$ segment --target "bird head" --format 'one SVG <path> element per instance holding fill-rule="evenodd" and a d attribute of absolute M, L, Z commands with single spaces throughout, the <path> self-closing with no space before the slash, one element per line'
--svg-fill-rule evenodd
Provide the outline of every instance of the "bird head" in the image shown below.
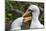
<path fill-rule="evenodd" d="M 36 18 L 35 17 L 39 16 L 40 11 L 39 13 L 39 7 L 36 5 L 30 5 L 26 12 L 23 14 L 23 17 L 27 19 L 25 20 L 27 21 L 32 19 L 32 17 Z M 32 13 L 32 16 L 30 16 L 30 13 Z M 28 19 L 29 18 L 31 19 Z"/>
<path fill-rule="evenodd" d="M 32 13 L 36 14 L 36 12 L 38 16 L 40 12 L 39 13 L 40 10 L 38 6 L 36 5 L 30 5 L 26 12 L 23 14 L 23 18 L 25 15 L 25 17 L 29 15 L 30 13 L 34 14 Z"/>
<path fill-rule="evenodd" d="M 40 10 L 38 6 L 36 5 L 30 5 L 28 9 L 29 12 L 32 12 L 32 17 L 38 17 L 40 13 Z"/>
<path fill-rule="evenodd" d="M 36 5 L 30 5 L 32 6 L 28 6 L 30 7 L 27 9 L 33 13 L 39 13 L 39 11 L 40 11 L 38 6 Z"/>

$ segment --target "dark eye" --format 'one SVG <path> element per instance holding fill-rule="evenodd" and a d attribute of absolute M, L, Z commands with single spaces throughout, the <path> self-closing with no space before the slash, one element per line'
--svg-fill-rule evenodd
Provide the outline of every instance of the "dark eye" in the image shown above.
<path fill-rule="evenodd" d="M 34 11 L 30 9 L 27 11 L 32 12 Z"/>
<path fill-rule="evenodd" d="M 31 9 L 27 10 L 30 11 L 31 11 Z"/>

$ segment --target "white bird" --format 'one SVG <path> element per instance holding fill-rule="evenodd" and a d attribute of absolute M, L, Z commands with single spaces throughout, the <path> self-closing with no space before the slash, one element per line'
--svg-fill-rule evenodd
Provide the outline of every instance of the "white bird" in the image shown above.
<path fill-rule="evenodd" d="M 43 26 L 40 22 L 38 18 L 40 13 L 40 11 L 38 7 L 39 6 L 34 5 L 30 5 L 32 6 L 29 6 L 27 14 L 32 11 L 32 21 L 30 26 L 30 30 L 32 28 L 43 28 Z M 23 21 L 23 17 L 24 16 L 20 17 L 15 20 L 14 21 L 11 26 L 11 30 L 13 30 L 20 29 L 21 31 L 21 26 Z"/>
<path fill-rule="evenodd" d="M 35 5 L 31 5 L 30 7 L 29 5 L 29 8 L 32 12 L 32 20 L 30 28 L 43 28 L 43 26 L 40 22 L 38 18 L 40 13 L 40 11 L 39 7 Z"/>

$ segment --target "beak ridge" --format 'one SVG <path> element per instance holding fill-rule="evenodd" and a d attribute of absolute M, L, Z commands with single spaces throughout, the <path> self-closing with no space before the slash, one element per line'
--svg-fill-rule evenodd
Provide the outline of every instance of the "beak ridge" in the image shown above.
<path fill-rule="evenodd" d="M 28 17 L 31 12 L 32 11 L 28 11 L 28 10 L 21 16 L 26 17 Z"/>

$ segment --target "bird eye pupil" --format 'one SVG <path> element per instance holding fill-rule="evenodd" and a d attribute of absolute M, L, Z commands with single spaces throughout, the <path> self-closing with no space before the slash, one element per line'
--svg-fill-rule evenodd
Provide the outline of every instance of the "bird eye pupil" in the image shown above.
<path fill-rule="evenodd" d="M 27 10 L 30 11 L 31 11 L 31 9 Z"/>
<path fill-rule="evenodd" d="M 33 12 L 34 11 L 30 9 L 27 11 L 31 12 L 29 11 Z"/>

